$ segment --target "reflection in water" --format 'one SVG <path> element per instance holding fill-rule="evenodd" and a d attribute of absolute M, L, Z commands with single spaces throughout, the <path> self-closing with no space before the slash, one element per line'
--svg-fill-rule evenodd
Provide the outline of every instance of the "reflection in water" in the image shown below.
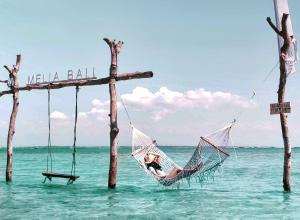
<path fill-rule="evenodd" d="M 291 199 L 291 194 L 293 193 L 289 192 L 282 192 L 283 201 L 285 204 L 289 204 Z"/>
<path fill-rule="evenodd" d="M 107 197 L 107 204 L 109 208 L 111 208 L 117 206 L 119 202 L 117 198 L 117 196 L 116 192 L 115 192 L 111 190 L 110 189 L 109 195 Z"/>

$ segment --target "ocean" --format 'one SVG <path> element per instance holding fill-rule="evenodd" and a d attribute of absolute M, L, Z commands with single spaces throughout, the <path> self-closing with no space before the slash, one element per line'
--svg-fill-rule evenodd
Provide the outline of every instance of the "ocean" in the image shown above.
<path fill-rule="evenodd" d="M 71 185 L 66 185 L 66 179 L 55 179 L 51 182 L 42 183 L 44 178 L 41 174 L 46 168 L 47 148 L 41 147 L 14 148 L 13 183 L 6 184 L 5 179 L 6 149 L 0 148 L 0 219 L 139 219 L 300 219 L 300 148 L 294 148 L 292 158 L 292 193 L 283 193 L 282 185 L 283 148 L 236 148 L 236 154 L 232 151 L 230 156 L 224 163 L 215 176 L 202 183 L 191 180 L 190 186 L 187 182 L 183 182 L 178 186 L 167 188 L 161 187 L 137 165 L 136 161 L 130 157 L 130 147 L 119 147 L 117 188 L 111 191 L 107 187 L 109 156 L 109 147 L 78 147 L 76 155 L 77 165 L 76 173 L 81 177 Z M 53 172 L 70 173 L 72 158 L 72 147 L 53 147 Z M 174 161 L 181 165 L 187 162 L 193 151 L 192 147 L 170 147 L 162 148 Z"/>

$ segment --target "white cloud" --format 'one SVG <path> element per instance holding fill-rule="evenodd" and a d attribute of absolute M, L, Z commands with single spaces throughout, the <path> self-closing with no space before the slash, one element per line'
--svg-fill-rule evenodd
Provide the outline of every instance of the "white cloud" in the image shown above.
<path fill-rule="evenodd" d="M 98 99 L 94 99 L 91 104 L 92 104 L 92 107 L 90 111 L 86 112 L 79 112 L 78 117 L 80 119 L 85 119 L 89 117 L 94 117 L 98 120 L 102 121 L 106 119 L 109 113 L 109 100 L 102 102 L 102 101 Z"/>
<path fill-rule="evenodd" d="M 67 120 L 68 118 L 68 117 L 65 113 L 57 111 L 55 111 L 50 114 L 50 118 L 56 120 Z"/>
<path fill-rule="evenodd" d="M 184 109 L 203 108 L 208 109 L 222 105 L 230 105 L 241 108 L 252 108 L 257 105 L 253 102 L 240 96 L 231 93 L 218 91 L 214 92 L 208 91 L 203 88 L 193 90 L 189 90 L 185 92 L 179 92 L 170 90 L 166 87 L 161 87 L 158 91 L 153 93 L 146 88 L 140 87 L 136 87 L 131 93 L 122 95 L 122 98 L 126 104 L 136 109 L 143 110 L 150 112 L 152 119 L 156 121 L 160 120 L 166 116 L 180 109 Z M 78 117 L 80 119 L 95 118 L 98 120 L 103 121 L 108 118 L 109 110 L 109 100 L 103 101 L 98 99 L 94 99 L 91 104 L 92 105 L 90 110 L 86 112 L 79 112 Z M 64 113 L 58 112 L 54 112 L 51 114 L 51 118 L 64 120 L 68 118 Z M 118 108 L 122 107 L 121 103 L 118 101 Z"/>
<path fill-rule="evenodd" d="M 142 87 L 136 87 L 130 94 L 126 94 L 122 95 L 123 100 L 129 105 L 131 105 L 136 108 L 145 109 L 151 112 L 153 120 L 160 120 L 166 115 L 175 111 L 183 108 L 187 109 L 196 108 L 201 108 L 210 109 L 210 108 L 222 105 L 231 105 L 236 107 L 245 108 L 252 108 L 256 106 L 254 102 L 237 95 L 231 93 L 218 91 L 214 92 L 208 91 L 203 88 L 198 89 L 194 90 L 189 90 L 185 92 L 179 92 L 170 90 L 166 87 L 161 87 L 158 92 L 153 93 L 147 89 Z"/>

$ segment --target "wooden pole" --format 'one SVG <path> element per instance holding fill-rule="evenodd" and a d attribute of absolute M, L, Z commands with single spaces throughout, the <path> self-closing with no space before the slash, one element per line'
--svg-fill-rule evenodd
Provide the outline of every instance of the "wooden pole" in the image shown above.
<path fill-rule="evenodd" d="M 13 143 L 13 137 L 15 133 L 15 125 L 19 104 L 19 92 L 17 89 L 19 86 L 18 72 L 20 67 L 21 57 L 21 55 L 17 55 L 16 61 L 16 65 L 15 65 L 11 68 L 5 65 L 4 67 L 9 73 L 10 84 L 9 85 L 12 91 L 13 97 L 13 106 L 9 124 L 9 127 L 7 139 L 7 155 L 6 176 L 6 181 L 10 182 L 11 180 L 12 182 L 12 173 L 13 153 L 13 146 L 12 141 Z"/>
<path fill-rule="evenodd" d="M 285 58 L 287 57 L 289 48 L 292 43 L 292 36 L 288 36 L 287 25 L 287 20 L 289 15 L 284 13 L 281 22 L 282 29 L 280 32 L 277 28 L 272 22 L 268 16 L 267 20 L 272 29 L 279 35 L 284 39 L 284 43 L 280 50 L 280 54 L 279 58 L 280 62 L 280 76 L 278 92 L 278 103 L 283 103 L 285 95 L 285 89 L 287 76 L 287 72 L 285 64 Z M 280 120 L 281 124 L 282 136 L 284 144 L 284 156 L 283 179 L 283 185 L 284 191 L 289 192 L 291 191 L 291 186 L 290 182 L 291 174 L 291 145 L 289 140 L 288 129 L 288 118 L 287 114 L 280 113 Z"/>
<path fill-rule="evenodd" d="M 122 40 L 117 42 L 114 40 L 115 41 L 110 40 L 112 39 L 104 38 L 104 40 L 108 45 L 110 47 L 111 55 L 110 78 L 109 82 L 110 104 L 110 115 L 109 113 L 110 119 L 110 163 L 109 168 L 108 187 L 111 188 L 115 188 L 116 186 L 117 170 L 117 159 L 118 154 L 117 137 L 119 130 L 117 124 L 117 100 L 116 89 L 115 85 L 117 76 L 117 61 L 118 55 L 123 44 Z"/>

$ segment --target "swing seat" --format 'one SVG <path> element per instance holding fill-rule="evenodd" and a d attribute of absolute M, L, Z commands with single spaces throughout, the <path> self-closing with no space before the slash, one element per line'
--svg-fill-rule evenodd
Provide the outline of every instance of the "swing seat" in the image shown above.
<path fill-rule="evenodd" d="M 64 178 L 68 179 L 72 181 L 74 181 L 80 177 L 81 176 L 77 176 L 68 174 L 55 173 L 51 172 L 44 172 L 41 174 L 51 180 L 53 177 L 56 178 Z"/>
<path fill-rule="evenodd" d="M 81 176 L 75 176 L 76 163 L 75 159 L 76 147 L 76 136 L 77 120 L 78 112 L 77 108 L 78 96 L 79 87 L 77 84 L 76 89 L 76 96 L 75 115 L 74 133 L 73 152 L 73 157 L 71 173 L 72 174 L 54 173 L 52 171 L 52 155 L 51 151 L 52 146 L 51 145 L 51 130 L 50 103 L 50 88 L 48 88 L 48 137 L 48 146 L 47 165 L 47 170 L 46 172 L 42 172 L 42 175 L 46 177 L 45 178 L 43 182 L 44 184 L 47 180 L 47 179 L 51 182 L 53 177 L 54 178 L 63 178 L 68 179 L 68 180 L 67 184 L 71 184 L 75 181 Z M 51 172 L 48 172 L 49 163 L 48 165 L 49 156 L 50 158 Z"/>

